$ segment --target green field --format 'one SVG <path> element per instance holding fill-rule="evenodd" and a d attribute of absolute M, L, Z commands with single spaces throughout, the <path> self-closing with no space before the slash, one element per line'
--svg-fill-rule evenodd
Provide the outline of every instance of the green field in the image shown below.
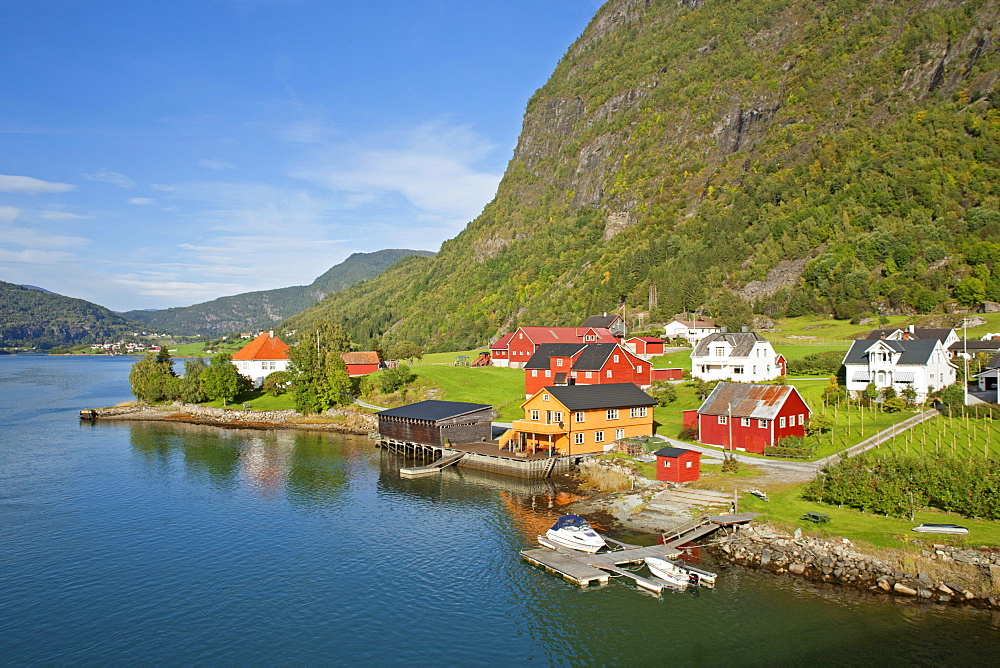
<path fill-rule="evenodd" d="M 875 452 L 889 452 L 918 455 L 925 454 L 952 454 L 962 457 L 983 457 L 1000 453 L 1000 423 L 986 419 L 965 419 L 957 417 L 938 416 L 922 423 L 879 446 Z"/>
<path fill-rule="evenodd" d="M 438 398 L 442 400 L 490 404 L 494 407 L 500 421 L 510 421 L 516 419 L 523 419 L 524 413 L 519 407 L 524 400 L 524 370 L 501 367 L 471 367 L 427 364 L 412 367 L 417 377 L 417 383 L 428 385 L 443 391 Z"/>

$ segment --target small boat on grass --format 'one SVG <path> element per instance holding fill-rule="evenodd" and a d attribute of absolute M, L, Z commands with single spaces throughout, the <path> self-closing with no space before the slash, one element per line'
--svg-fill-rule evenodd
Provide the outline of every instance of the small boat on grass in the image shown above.
<path fill-rule="evenodd" d="M 697 577 L 668 560 L 656 557 L 646 557 L 644 560 L 646 565 L 652 574 L 674 588 L 683 590 L 690 584 L 697 584 L 693 579 Z"/>
<path fill-rule="evenodd" d="M 925 523 L 911 529 L 912 531 L 924 533 L 952 534 L 963 535 L 970 533 L 967 528 L 953 524 L 941 524 Z"/>
<path fill-rule="evenodd" d="M 589 524 L 584 518 L 576 515 L 565 515 L 558 518 L 554 524 L 546 533 L 545 538 L 557 545 L 571 549 L 590 553 L 594 553 L 607 546 L 605 541 Z"/>

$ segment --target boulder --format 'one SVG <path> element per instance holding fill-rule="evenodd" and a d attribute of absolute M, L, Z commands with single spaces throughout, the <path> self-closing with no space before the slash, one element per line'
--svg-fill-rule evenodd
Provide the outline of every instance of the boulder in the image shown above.
<path fill-rule="evenodd" d="M 919 592 L 917 590 L 897 582 L 893 587 L 894 592 L 910 596 L 916 596 Z"/>

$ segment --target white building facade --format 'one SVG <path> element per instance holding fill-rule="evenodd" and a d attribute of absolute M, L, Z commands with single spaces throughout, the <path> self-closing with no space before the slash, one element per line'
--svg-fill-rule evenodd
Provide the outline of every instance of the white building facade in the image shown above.
<path fill-rule="evenodd" d="M 691 343 L 695 344 L 711 334 L 721 332 L 720 328 L 710 321 L 697 319 L 693 321 L 676 319 L 664 326 L 664 334 L 666 338 L 672 339 L 681 338 L 685 339 Z"/>
<path fill-rule="evenodd" d="M 879 390 L 891 386 L 898 396 L 907 387 L 913 388 L 919 401 L 925 400 L 928 394 L 955 383 L 957 367 L 948 360 L 948 353 L 941 339 L 905 340 L 875 340 L 867 339 L 854 342 L 844 359 L 846 374 L 847 390 L 854 393 L 864 391 L 871 382 Z"/>
<path fill-rule="evenodd" d="M 767 382 L 785 374 L 785 359 L 776 353 L 771 343 L 756 333 L 719 333 L 707 335 L 696 345 L 691 354 L 692 364 L 692 376 L 706 381 L 727 380 L 738 382 Z"/>

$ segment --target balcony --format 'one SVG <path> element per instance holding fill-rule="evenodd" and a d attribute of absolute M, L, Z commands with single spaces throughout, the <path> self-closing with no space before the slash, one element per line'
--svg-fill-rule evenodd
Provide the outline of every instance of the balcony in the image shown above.
<path fill-rule="evenodd" d="M 561 427 L 559 423 L 547 424 L 543 422 L 539 422 L 524 420 L 520 420 L 512 422 L 512 428 L 520 433 L 533 434 L 550 434 L 554 435 L 566 433 L 568 431 L 564 423 Z"/>

